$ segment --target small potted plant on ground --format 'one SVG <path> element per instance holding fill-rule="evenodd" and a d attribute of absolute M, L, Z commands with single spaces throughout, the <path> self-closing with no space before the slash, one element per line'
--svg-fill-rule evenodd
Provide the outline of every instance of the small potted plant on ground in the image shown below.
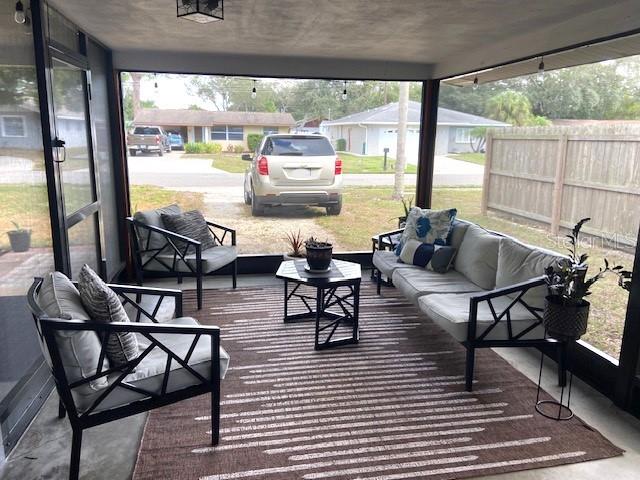
<path fill-rule="evenodd" d="M 332 244 L 328 242 L 322 242 L 317 240 L 313 237 L 311 237 L 304 242 L 306 253 L 307 262 L 310 270 L 317 271 L 327 271 L 330 267 L 332 256 Z"/>
<path fill-rule="evenodd" d="M 288 252 L 283 255 L 284 260 L 295 260 L 304 258 L 305 256 L 303 252 L 304 241 L 301 233 L 299 229 L 297 232 L 291 232 L 287 233 L 285 238 L 287 243 Z"/>
<path fill-rule="evenodd" d="M 7 232 L 10 241 L 11 247 L 14 252 L 25 252 L 29 250 L 31 241 L 31 230 L 22 228 L 20 226 L 17 222 L 10 222 L 14 225 L 15 229 Z"/>
<path fill-rule="evenodd" d="M 589 312 L 590 304 L 585 298 L 591 294 L 590 288 L 607 273 L 618 274 L 620 286 L 628 290 L 631 282 L 631 272 L 627 271 L 620 265 L 611 267 L 607 259 L 604 259 L 604 268 L 601 267 L 596 275 L 587 278 L 588 266 L 586 262 L 589 256 L 585 253 L 578 255 L 577 248 L 580 231 L 584 223 L 588 222 L 590 218 L 584 218 L 577 223 L 568 237 L 571 243 L 569 258 L 561 261 L 545 269 L 545 279 L 548 286 L 549 294 L 545 300 L 545 307 L 543 317 L 543 324 L 547 332 L 551 337 L 561 340 L 577 340 L 586 332 Z"/>

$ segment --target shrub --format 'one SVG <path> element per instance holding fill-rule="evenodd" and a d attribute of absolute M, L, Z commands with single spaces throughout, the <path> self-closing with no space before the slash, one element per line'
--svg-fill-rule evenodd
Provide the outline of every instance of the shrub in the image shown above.
<path fill-rule="evenodd" d="M 226 149 L 228 153 L 233 153 L 234 151 L 234 145 L 230 144 L 227 144 L 227 148 Z"/>
<path fill-rule="evenodd" d="M 219 154 L 222 152 L 222 145 L 219 143 L 211 143 L 207 145 L 210 145 L 212 150 L 212 152 L 210 153 Z"/>
<path fill-rule="evenodd" d="M 252 134 L 248 134 L 247 138 L 247 142 L 249 151 L 254 152 L 262 140 L 264 136 L 265 135 L 259 134 L 254 134 L 256 133 Z"/>
<path fill-rule="evenodd" d="M 233 152 L 237 154 L 238 153 L 243 153 L 245 149 L 243 145 L 234 145 L 233 150 Z"/>
<path fill-rule="evenodd" d="M 339 151 L 346 151 L 346 140 L 347 139 L 341 138 L 336 141 L 336 149 Z"/>
<path fill-rule="evenodd" d="M 189 142 L 185 144 L 185 153 L 192 154 L 219 154 L 222 150 L 222 145 L 218 143 Z"/>

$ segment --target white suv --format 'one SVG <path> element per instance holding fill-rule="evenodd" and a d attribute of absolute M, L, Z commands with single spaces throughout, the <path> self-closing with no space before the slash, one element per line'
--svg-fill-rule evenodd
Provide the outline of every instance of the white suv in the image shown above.
<path fill-rule="evenodd" d="M 275 134 L 265 136 L 253 155 L 245 154 L 241 158 L 252 163 L 245 173 L 244 188 L 245 203 L 251 205 L 253 216 L 264 214 L 264 206 L 289 205 L 315 205 L 325 207 L 328 215 L 339 215 L 342 205 L 342 162 L 337 156 L 327 137 L 320 135 Z"/>

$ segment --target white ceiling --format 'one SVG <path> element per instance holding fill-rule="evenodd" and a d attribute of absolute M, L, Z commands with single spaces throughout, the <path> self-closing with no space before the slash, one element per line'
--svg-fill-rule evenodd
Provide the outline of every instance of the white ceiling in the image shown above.
<path fill-rule="evenodd" d="M 506 62 L 541 52 L 640 28 L 640 5 L 637 0 L 281 0 L 225 0 L 225 21 L 202 25 L 176 18 L 176 0 L 50 0 L 51 4 L 86 31 L 113 50 L 116 66 L 125 69 L 169 71 L 190 71 L 194 73 L 229 73 L 280 76 L 311 76 L 333 78 L 411 78 L 445 77 Z"/>

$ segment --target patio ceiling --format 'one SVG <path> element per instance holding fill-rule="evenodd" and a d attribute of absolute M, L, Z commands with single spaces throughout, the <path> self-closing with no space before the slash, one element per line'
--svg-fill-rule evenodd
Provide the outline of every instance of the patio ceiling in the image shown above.
<path fill-rule="evenodd" d="M 114 50 L 116 68 L 179 72 L 341 78 L 421 79 L 433 77 L 447 77 L 595 39 L 630 31 L 640 27 L 636 0 L 538 0 L 487 0 L 483 1 L 455 0 L 359 0 L 341 1 L 319 0 L 226 0 L 224 22 L 201 25 L 176 18 L 175 0 L 142 0 L 134 2 L 121 0 L 50 0 L 53 5 L 87 32 Z"/>

